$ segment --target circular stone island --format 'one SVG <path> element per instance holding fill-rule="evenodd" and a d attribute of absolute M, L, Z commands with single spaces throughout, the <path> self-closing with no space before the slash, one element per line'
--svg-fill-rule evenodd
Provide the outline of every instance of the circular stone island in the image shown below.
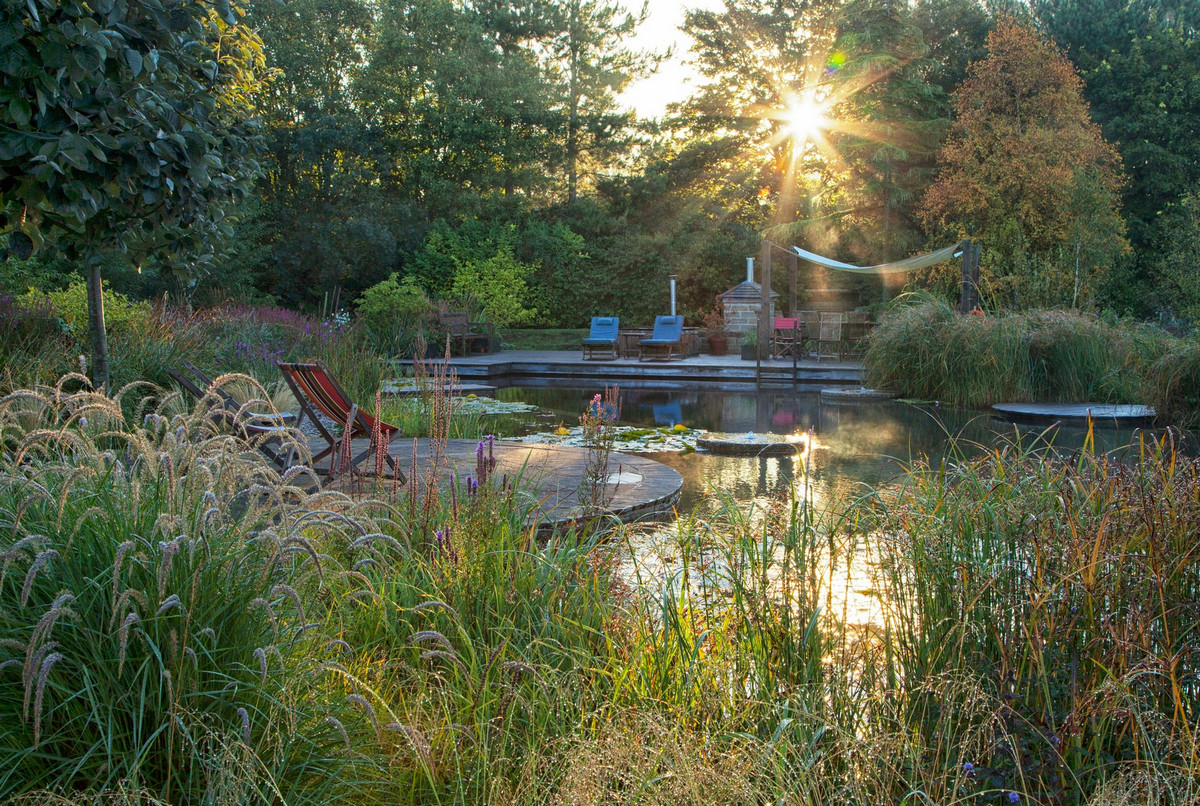
<path fill-rule="evenodd" d="M 888 400 L 897 397 L 894 393 L 862 387 L 850 387 L 846 388 L 829 388 L 820 390 L 820 397 L 823 402 L 864 402 Z"/>
<path fill-rule="evenodd" d="M 737 456 L 782 455 L 794 455 L 803 449 L 806 435 L 794 436 L 755 433 L 737 434 L 709 433 L 696 438 L 696 448 L 715 454 Z"/>
<path fill-rule="evenodd" d="M 1110 420 L 1128 424 L 1144 423 L 1153 419 L 1156 414 L 1154 407 L 1142 405 L 1089 403 L 1067 404 L 1039 403 L 1001 403 L 992 406 L 993 411 L 1007 418 L 1047 422 L 1067 420 L 1086 420 L 1089 416 L 1094 420 Z"/>

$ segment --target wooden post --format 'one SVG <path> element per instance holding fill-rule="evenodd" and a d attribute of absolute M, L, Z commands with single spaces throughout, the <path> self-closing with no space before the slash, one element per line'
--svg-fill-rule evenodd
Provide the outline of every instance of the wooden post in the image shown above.
<path fill-rule="evenodd" d="M 982 248 L 980 244 L 974 242 L 973 249 L 971 285 L 972 301 L 972 308 L 981 308 L 981 301 L 979 289 L 981 264 L 981 254 Z"/>
<path fill-rule="evenodd" d="M 764 239 L 761 249 L 761 267 L 760 272 L 761 294 L 761 305 L 758 326 L 758 336 L 756 354 L 761 357 L 769 342 L 771 323 L 770 319 L 771 261 L 773 244 L 768 240 Z"/>
<path fill-rule="evenodd" d="M 972 286 L 971 281 L 972 275 L 971 266 L 974 252 L 971 240 L 967 239 L 960 244 L 962 261 L 960 299 L 960 312 L 967 315 L 972 308 Z"/>
<path fill-rule="evenodd" d="M 793 251 L 789 250 L 788 253 L 789 277 L 789 301 L 788 316 L 793 317 L 797 317 L 797 307 L 798 257 Z"/>

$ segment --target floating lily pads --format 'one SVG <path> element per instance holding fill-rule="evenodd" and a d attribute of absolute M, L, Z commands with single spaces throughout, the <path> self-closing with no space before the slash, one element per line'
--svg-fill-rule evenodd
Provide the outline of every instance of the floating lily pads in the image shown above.
<path fill-rule="evenodd" d="M 687 452 L 695 450 L 697 438 L 706 433 L 702 430 L 686 428 L 678 431 L 679 426 L 654 429 L 614 426 L 614 449 L 620 452 L 628 453 Z M 572 447 L 587 447 L 582 427 L 577 426 L 571 428 L 561 427 L 551 432 L 545 432 L 516 438 L 517 441 L 538 444 L 554 444 Z"/>

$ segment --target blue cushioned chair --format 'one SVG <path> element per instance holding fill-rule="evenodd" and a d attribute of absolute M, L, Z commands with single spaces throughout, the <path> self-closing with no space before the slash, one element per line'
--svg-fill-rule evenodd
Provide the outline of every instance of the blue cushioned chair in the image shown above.
<path fill-rule="evenodd" d="M 612 360 L 618 358 L 619 317 L 592 317 L 589 336 L 583 340 L 583 360 L 593 358 L 596 351 L 610 352 Z"/>
<path fill-rule="evenodd" d="M 651 338 L 639 340 L 639 361 L 647 357 L 654 357 L 661 351 L 665 353 L 662 357 L 669 359 L 674 357 L 683 358 L 682 334 L 684 317 L 680 316 L 658 316 L 655 320 L 653 332 Z"/>

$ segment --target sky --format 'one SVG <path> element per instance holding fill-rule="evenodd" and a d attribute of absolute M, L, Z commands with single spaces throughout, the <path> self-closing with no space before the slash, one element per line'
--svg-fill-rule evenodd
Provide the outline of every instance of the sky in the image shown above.
<path fill-rule="evenodd" d="M 671 59 L 664 62 L 654 75 L 631 84 L 621 96 L 622 102 L 644 118 L 662 116 L 667 104 L 682 100 L 695 91 L 696 85 L 692 78 L 693 72 L 684 62 L 690 58 L 691 39 L 678 30 L 683 21 L 685 9 L 716 9 L 724 7 L 721 0 L 649 0 L 649 17 L 629 45 L 636 50 L 663 51 L 674 45 L 674 53 Z M 627 7 L 636 7 L 639 0 L 626 0 Z"/>

